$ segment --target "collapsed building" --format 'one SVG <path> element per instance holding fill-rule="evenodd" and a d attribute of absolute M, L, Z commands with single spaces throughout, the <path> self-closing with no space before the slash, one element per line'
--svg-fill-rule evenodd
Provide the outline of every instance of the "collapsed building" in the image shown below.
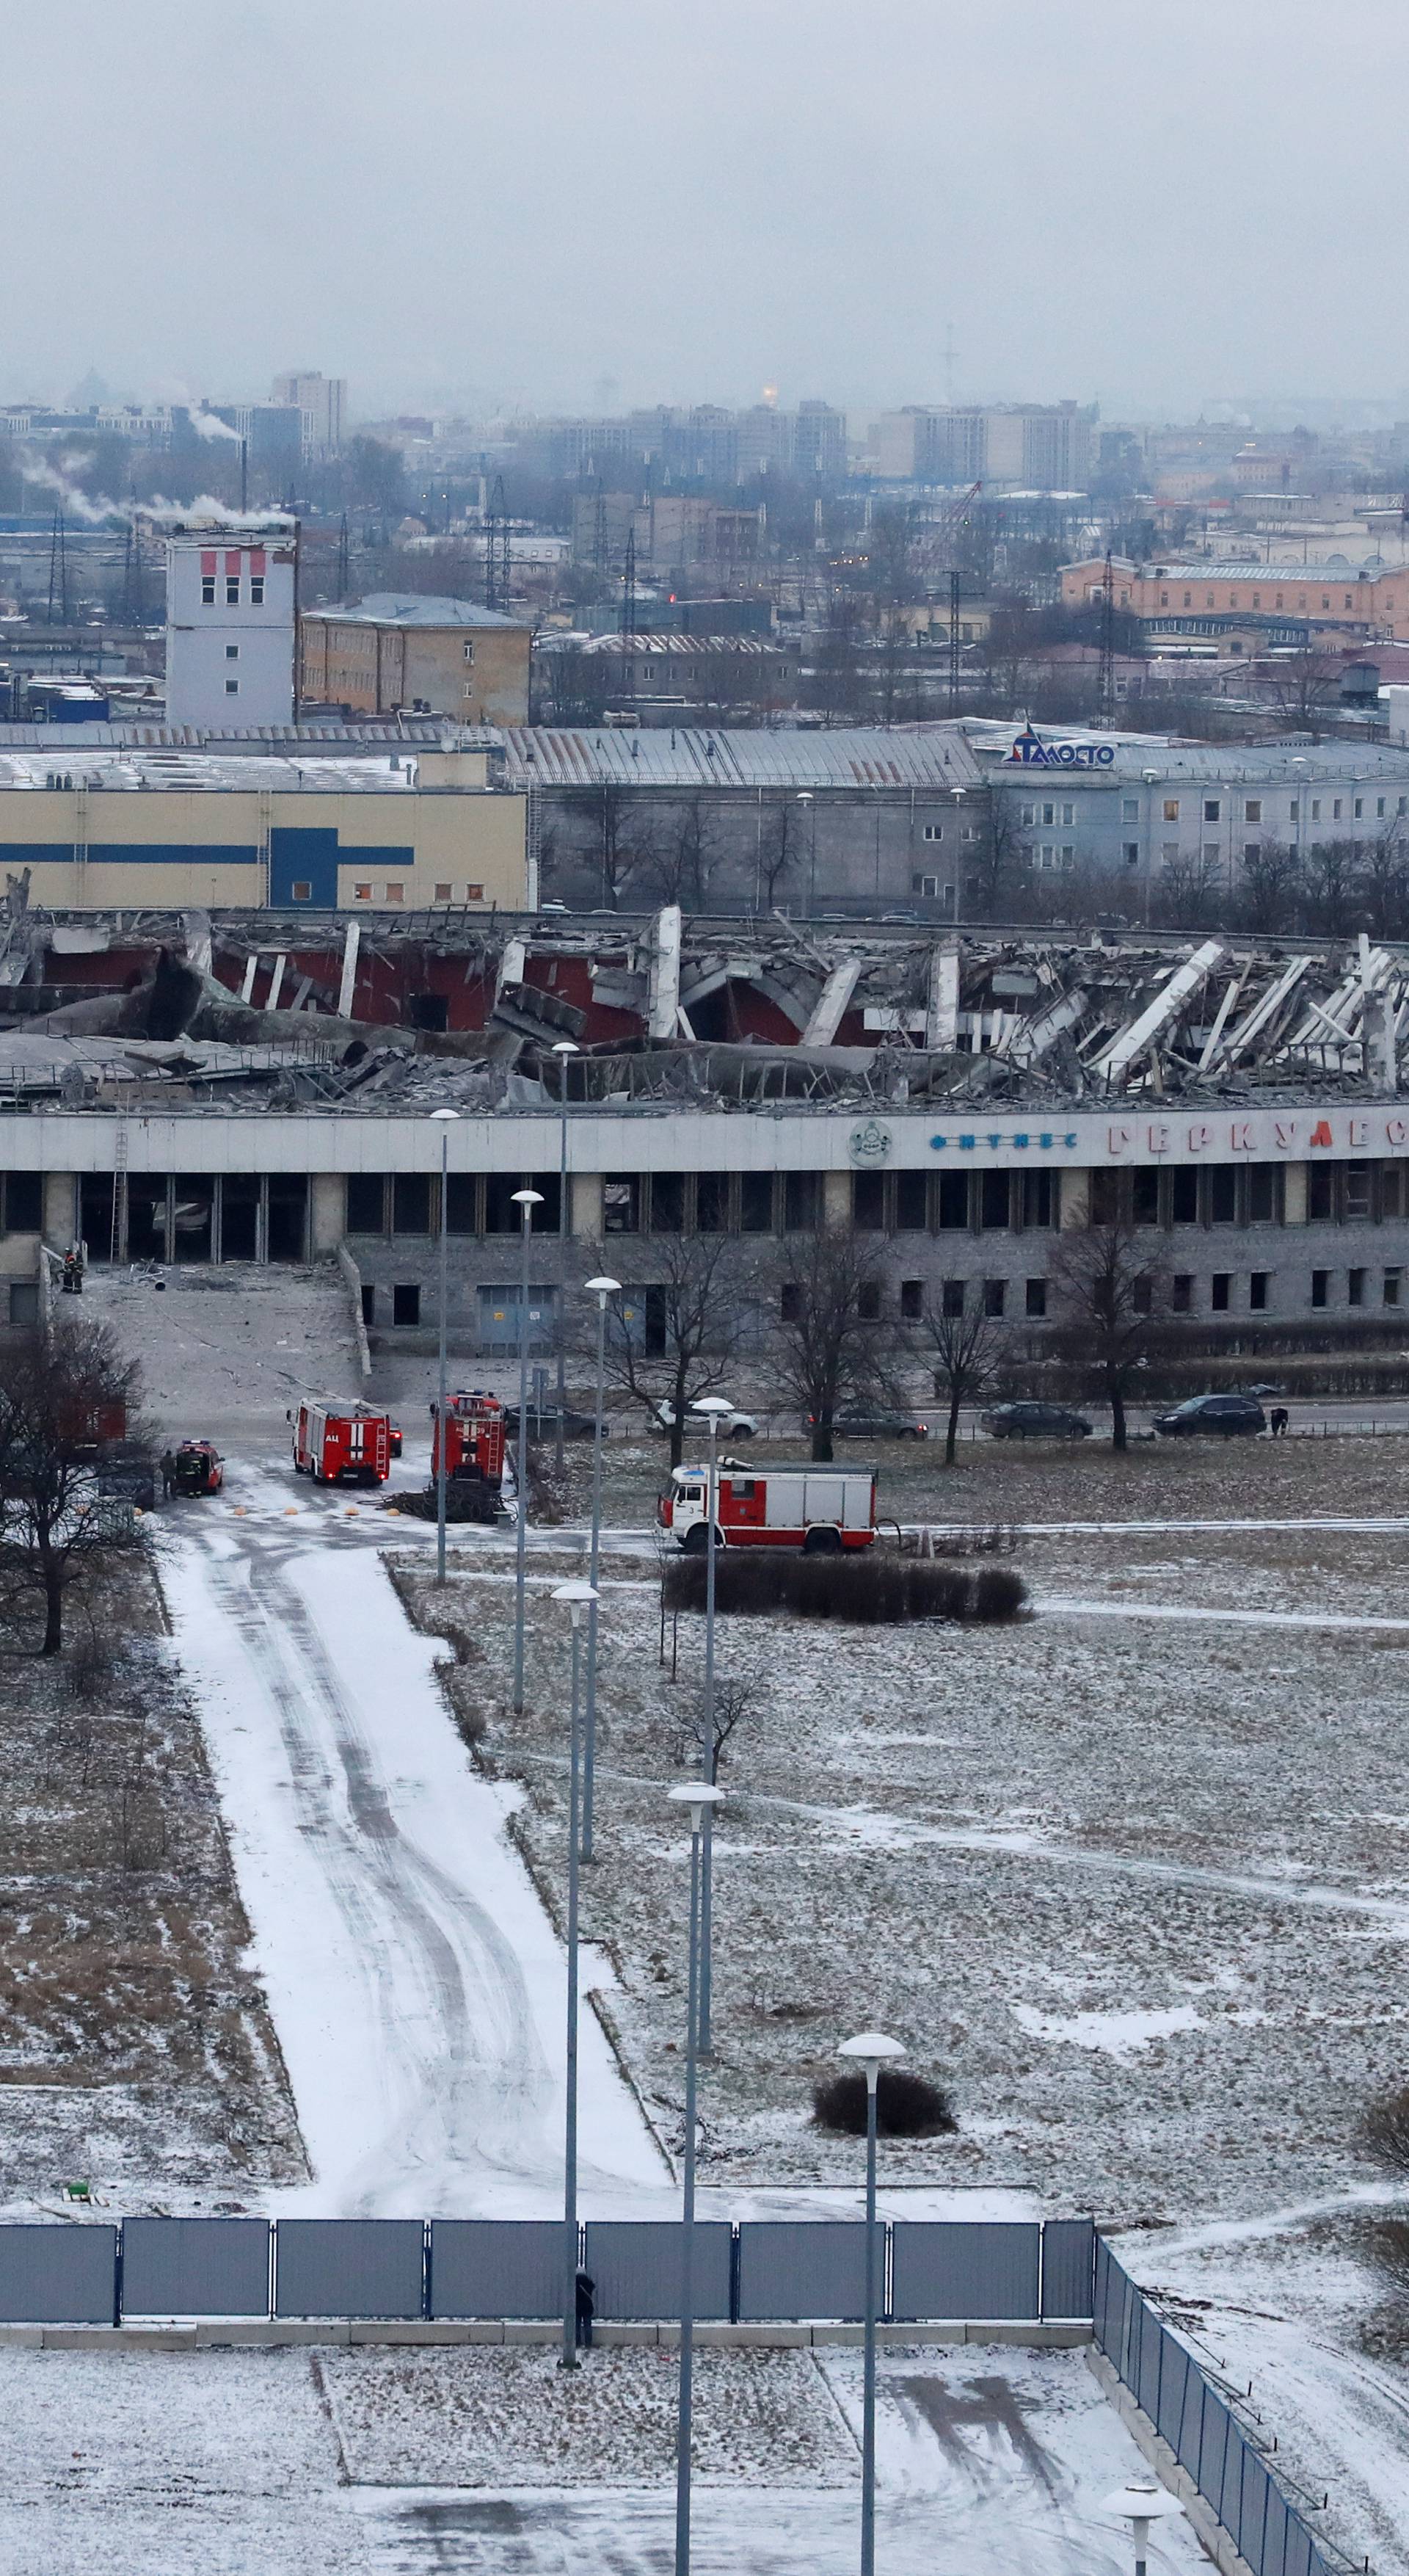
<path fill-rule="evenodd" d="M 312 922 L 293 913 L 37 915 L 13 883 L 0 929 L 0 1261 L 16 1322 L 31 1314 L 41 1254 L 83 1239 L 93 1262 L 350 1261 L 371 1331 L 408 1337 L 436 1323 L 442 1134 L 448 1134 L 449 1319 L 459 1349 L 489 1354 L 517 1343 L 520 1185 L 540 1190 L 529 1277 L 535 1340 L 552 1340 L 557 1302 L 600 1238 L 647 1334 L 682 1239 L 734 1235 L 763 1280 L 785 1278 L 790 1243 L 820 1227 L 854 1227 L 875 1239 L 881 1315 L 914 1321 L 947 1302 L 1044 1328 L 1060 1229 L 1119 1217 L 1147 1233 L 1167 1272 L 1170 1310 L 1203 1335 L 1249 1345 L 1290 1334 L 1393 1341 L 1407 1296 L 1409 950 L 1377 946 L 1096 934 L 928 934 L 886 923 L 844 930 L 686 922 L 676 907 L 636 917 Z"/>

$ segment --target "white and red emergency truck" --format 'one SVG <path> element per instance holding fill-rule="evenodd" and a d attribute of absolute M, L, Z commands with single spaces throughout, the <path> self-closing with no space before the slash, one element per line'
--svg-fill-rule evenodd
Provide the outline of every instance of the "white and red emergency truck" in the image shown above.
<path fill-rule="evenodd" d="M 387 1480 L 392 1445 L 390 1419 L 386 1410 L 357 1400 L 304 1399 L 289 1417 L 293 1425 L 293 1460 L 296 1472 L 309 1474 L 320 1483 L 348 1482 L 374 1486 Z"/>
<path fill-rule="evenodd" d="M 460 1390 L 447 1398 L 445 1414 L 445 1473 L 452 1518 L 490 1521 L 503 1516 L 502 1488 L 506 1446 L 506 1409 L 502 1401 L 485 1390 Z M 442 1427 L 437 1400 L 430 1404 L 432 1425 L 431 1492 L 435 1491 L 440 1469 Z"/>
<path fill-rule="evenodd" d="M 728 1457 L 719 1460 L 717 1471 L 717 1525 L 722 1545 L 793 1547 L 814 1553 L 862 1549 L 876 1538 L 874 1469 L 811 1463 L 762 1469 Z M 673 1469 L 670 1488 L 659 1499 L 659 1521 L 688 1553 L 707 1550 L 708 1467 L 696 1462 Z"/>

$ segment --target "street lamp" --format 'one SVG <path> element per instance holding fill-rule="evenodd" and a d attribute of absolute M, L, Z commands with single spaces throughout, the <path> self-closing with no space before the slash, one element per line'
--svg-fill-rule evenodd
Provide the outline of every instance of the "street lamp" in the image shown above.
<path fill-rule="evenodd" d="M 954 891 L 954 923 L 957 928 L 962 919 L 964 906 L 962 803 L 967 790 L 956 786 L 951 792 L 954 800 L 954 820 L 956 836 L 955 878 Z"/>
<path fill-rule="evenodd" d="M 702 1891 L 701 1842 L 712 1809 L 722 1801 L 723 1792 L 705 1783 L 691 1783 L 672 1788 L 667 1794 L 671 1802 L 689 1809 L 691 1840 L 685 2111 L 683 2152 L 680 2348 L 677 2431 L 677 2467 L 675 2576 L 690 2576 L 691 2460 L 694 2293 L 693 2283 L 696 2143 L 701 1902 Z"/>
<path fill-rule="evenodd" d="M 1149 2528 L 1152 2521 L 1180 2514 L 1182 2509 L 1177 2500 L 1153 2480 L 1134 2478 L 1124 2487 L 1103 2500 L 1101 2511 L 1126 2519 L 1131 2523 L 1134 2552 L 1134 2576 L 1147 2576 L 1146 2552 L 1149 2544 Z"/>
<path fill-rule="evenodd" d="M 879 2248 L 876 2221 L 877 2089 L 880 2066 L 905 2054 L 901 2043 L 879 2032 L 865 2032 L 840 2045 L 838 2054 L 863 2068 L 867 2090 L 867 2129 L 865 2221 L 865 2293 L 861 2531 L 861 2576 L 873 2576 L 875 2505 L 875 2365 L 877 2313 L 879 2304 L 878 2259 Z"/>
<path fill-rule="evenodd" d="M 522 1714 L 524 1703 L 525 1565 L 526 1537 L 526 1432 L 527 1406 L 529 1265 L 533 1207 L 543 1203 L 542 1194 L 528 1187 L 510 1194 L 521 1211 L 522 1258 L 519 1315 L 519 1402 L 516 1462 L 516 1606 L 513 1713 Z"/>
<path fill-rule="evenodd" d="M 718 1473 L 717 1438 L 721 1418 L 735 1410 L 729 1400 L 717 1395 L 694 1400 L 688 1410 L 706 1418 L 709 1434 L 709 1458 L 707 1492 L 705 1680 L 703 1722 L 705 1783 L 714 1785 L 716 1769 L 715 1716 L 715 1628 Z M 700 2053 L 711 2054 L 712 1978 L 712 1832 L 706 1820 L 701 1909 Z"/>
<path fill-rule="evenodd" d="M 620 1292 L 621 1283 L 604 1275 L 585 1283 L 598 1300 L 593 1469 L 589 1583 L 595 1587 L 598 1579 L 600 1544 L 606 1312 L 609 1296 Z M 593 1816 L 595 1761 L 597 1651 L 597 1609 L 595 1592 L 589 1616 L 581 1857 L 585 1863 L 593 1859 Z"/>
<path fill-rule="evenodd" d="M 807 910 L 810 918 L 815 912 L 816 868 L 816 846 L 815 811 L 811 811 L 810 849 Z M 811 791 L 801 791 L 794 800 L 805 809 L 813 809 L 815 801 Z"/>
<path fill-rule="evenodd" d="M 597 1596 L 592 1586 L 582 1581 L 571 1581 L 555 1588 L 552 1598 L 568 1607 L 571 1623 L 570 1791 L 568 1829 L 567 2000 L 565 2084 L 564 2253 L 563 2368 L 577 2367 L 576 2325 L 578 2256 L 577 2181 L 578 2031 L 579 1996 L 578 1933 L 579 1865 L 578 1855 L 580 1763 L 579 1702 L 581 1622 L 584 1609 L 594 1612 Z"/>
<path fill-rule="evenodd" d="M 448 1125 L 459 1117 L 454 1109 L 442 1106 L 429 1114 L 441 1124 L 441 1162 L 440 1191 L 438 1393 L 436 1452 L 436 1509 L 437 1527 L 436 1584 L 443 1587 L 446 1580 L 446 1551 L 447 1265 L 448 1211 Z"/>
<path fill-rule="evenodd" d="M 563 1039 L 554 1043 L 551 1051 L 559 1062 L 560 1118 L 559 1277 L 556 1306 L 557 1403 L 556 1464 L 560 1473 L 564 1465 L 565 1362 L 564 1264 L 566 1243 L 570 1230 L 568 1220 L 567 1129 L 567 1081 L 571 1057 L 581 1051 L 575 1041 Z"/>

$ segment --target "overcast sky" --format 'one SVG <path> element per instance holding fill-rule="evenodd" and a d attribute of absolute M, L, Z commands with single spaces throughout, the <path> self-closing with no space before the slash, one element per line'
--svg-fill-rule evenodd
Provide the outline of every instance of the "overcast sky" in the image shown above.
<path fill-rule="evenodd" d="M 1100 400 L 1105 413 L 1173 413 L 1253 394 L 1409 400 L 1398 277 L 1409 212 L 1409 7 L 1396 0 L 1073 0 L 398 0 L 150 0 L 123 10 L 108 0 L 0 0 L 5 117 L 0 397 L 62 397 L 91 366 L 120 391 L 264 396 L 272 371 L 300 364 L 347 375 L 357 413 L 434 404 L 592 409 L 648 402 L 823 395 L 853 406 L 944 398 L 950 323 L 959 397 Z"/>

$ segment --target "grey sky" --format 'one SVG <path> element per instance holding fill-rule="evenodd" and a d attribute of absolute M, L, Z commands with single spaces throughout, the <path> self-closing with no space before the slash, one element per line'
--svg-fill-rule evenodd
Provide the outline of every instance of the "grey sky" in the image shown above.
<path fill-rule="evenodd" d="M 125 11 L 104 0 L 4 0 L 6 279 L 0 298 L 0 396 L 62 395 L 91 364 L 118 389 L 263 394 L 273 369 L 306 364 L 349 375 L 356 409 L 444 400 L 574 407 L 818 393 L 851 403 L 943 399 L 945 325 L 954 324 L 959 394 L 1086 399 L 1182 412 L 1247 391 L 1397 399 L 1408 378 L 1395 277 L 1409 222 L 1409 160 L 1403 141 L 1409 26 L 1404 0 L 1365 0 L 1347 17 L 1325 0 L 521 0 L 511 7 L 470 0 L 151 0 Z"/>

